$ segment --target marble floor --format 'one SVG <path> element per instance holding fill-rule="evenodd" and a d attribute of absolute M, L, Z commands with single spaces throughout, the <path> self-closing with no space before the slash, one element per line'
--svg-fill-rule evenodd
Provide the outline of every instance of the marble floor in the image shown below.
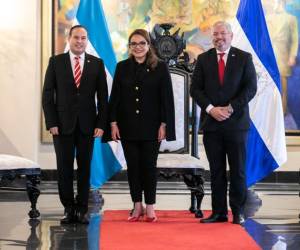
<path fill-rule="evenodd" d="M 123 182 L 110 182 L 103 187 L 101 191 L 105 204 L 91 205 L 90 212 L 90 224 L 87 226 L 61 226 L 59 222 L 63 212 L 58 197 L 55 183 L 49 183 L 44 183 L 41 187 L 41 195 L 38 202 L 38 208 L 41 213 L 39 220 L 29 220 L 27 214 L 30 206 L 25 192 L 19 192 L 8 190 L 0 190 L 0 250 L 8 250 L 29 249 L 33 250 L 60 249 L 58 250 L 70 249 L 74 250 L 81 249 L 94 250 L 99 249 L 99 232 L 101 225 L 101 216 L 104 210 L 119 209 L 131 209 L 131 203 L 127 184 Z M 246 222 L 245 229 L 258 244 L 262 249 L 283 250 L 287 249 L 294 250 L 300 250 L 300 230 L 299 215 L 300 211 L 299 184 L 279 184 L 275 185 L 267 184 L 263 184 L 255 186 L 255 192 L 262 201 L 254 200 L 248 204 L 246 212 L 248 218 Z M 175 210 L 183 210 L 189 208 L 190 196 L 183 183 L 177 182 L 167 183 L 159 183 L 156 208 L 164 210 L 170 209 Z M 204 190 L 206 194 L 202 204 L 202 210 L 210 210 L 210 191 L 207 185 Z M 198 223 L 197 218 L 194 223 Z"/>

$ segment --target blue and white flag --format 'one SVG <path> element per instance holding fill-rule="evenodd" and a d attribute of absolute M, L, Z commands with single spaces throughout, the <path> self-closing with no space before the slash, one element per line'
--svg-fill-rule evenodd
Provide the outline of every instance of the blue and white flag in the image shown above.
<path fill-rule="evenodd" d="M 86 52 L 104 60 L 107 75 L 108 87 L 109 94 L 112 86 L 112 79 L 115 69 L 117 63 L 111 40 L 106 22 L 106 20 L 102 6 L 101 0 L 81 0 L 77 11 L 75 23 L 82 25 L 87 29 L 89 41 Z M 95 141 L 91 166 L 91 175 L 90 182 L 92 190 L 100 187 L 117 172 L 121 170 L 121 167 L 125 165 L 125 162 L 122 149 L 120 143 L 111 142 L 109 143 L 101 143 L 100 139 L 96 137 Z"/>
<path fill-rule="evenodd" d="M 232 45 L 242 49 L 251 53 L 253 57 L 258 79 L 257 93 L 249 104 L 250 109 L 251 125 L 248 137 L 246 170 L 247 176 L 247 186 L 250 186 L 267 176 L 287 160 L 283 110 L 282 107 L 280 77 L 267 27 L 261 2 L 260 0 L 241 0 L 236 17 L 232 24 L 233 32 L 234 36 Z"/>

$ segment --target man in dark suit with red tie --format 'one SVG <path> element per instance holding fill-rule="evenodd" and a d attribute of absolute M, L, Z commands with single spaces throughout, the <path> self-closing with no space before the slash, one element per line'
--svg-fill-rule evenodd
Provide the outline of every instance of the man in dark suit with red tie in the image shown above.
<path fill-rule="evenodd" d="M 229 202 L 233 215 L 233 224 L 244 224 L 243 210 L 246 199 L 247 191 L 245 173 L 247 132 L 250 124 L 250 120 L 248 103 L 254 97 L 257 87 L 256 74 L 252 59 L 251 54 L 231 46 L 233 35 L 230 24 L 220 21 L 214 24 L 212 30 L 212 42 L 215 47 L 198 56 L 197 63 L 192 78 L 192 82 L 190 92 L 192 96 L 201 108 L 201 113 L 200 124 L 203 131 L 203 142 L 210 167 L 211 179 L 212 201 L 212 214 L 207 218 L 201 220 L 200 222 L 204 223 L 223 222 L 228 221 L 227 200 L 227 189 L 226 156 L 229 164 L 230 174 Z"/>
<path fill-rule="evenodd" d="M 76 222 L 84 224 L 89 223 L 86 214 L 88 207 L 89 183 L 90 171 L 90 165 L 93 148 L 94 137 L 99 137 L 103 135 L 103 131 L 106 122 L 108 97 L 106 77 L 104 65 L 102 60 L 86 53 L 85 52 L 88 40 L 86 28 L 78 24 L 70 29 L 68 40 L 70 47 L 69 52 L 55 56 L 50 58 L 48 67 L 46 72 L 42 97 L 42 101 L 45 117 L 46 126 L 53 136 L 54 147 L 56 152 L 59 196 L 62 203 L 65 209 L 65 216 L 61 221 L 62 225 Z M 74 161 L 76 157 L 77 165 L 77 194 L 74 198 L 73 182 Z"/>

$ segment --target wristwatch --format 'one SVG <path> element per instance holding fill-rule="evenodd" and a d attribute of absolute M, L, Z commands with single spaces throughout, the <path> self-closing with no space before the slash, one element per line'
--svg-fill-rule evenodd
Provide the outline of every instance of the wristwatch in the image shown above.
<path fill-rule="evenodd" d="M 228 111 L 231 115 L 234 111 L 232 107 L 230 103 L 228 106 Z"/>

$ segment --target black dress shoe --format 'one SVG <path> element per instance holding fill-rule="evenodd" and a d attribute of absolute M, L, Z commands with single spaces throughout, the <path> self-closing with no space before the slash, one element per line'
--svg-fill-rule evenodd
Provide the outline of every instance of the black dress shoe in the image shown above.
<path fill-rule="evenodd" d="M 241 214 L 235 214 L 233 215 L 233 219 L 232 223 L 234 224 L 238 224 L 243 226 L 245 222 L 245 219 L 243 215 Z"/>
<path fill-rule="evenodd" d="M 208 218 L 202 219 L 201 218 L 200 223 L 213 223 L 222 222 L 226 222 L 228 221 L 228 217 L 227 215 L 219 214 L 211 214 Z"/>
<path fill-rule="evenodd" d="M 64 216 L 60 221 L 61 224 L 71 224 L 75 222 L 74 213 L 73 211 L 67 211 L 69 212 L 65 212 Z"/>
<path fill-rule="evenodd" d="M 77 214 L 76 218 L 77 216 L 76 220 L 77 218 L 77 223 L 82 224 L 89 224 L 89 221 L 87 217 L 87 214 L 79 211 L 77 211 L 76 216 Z"/>

